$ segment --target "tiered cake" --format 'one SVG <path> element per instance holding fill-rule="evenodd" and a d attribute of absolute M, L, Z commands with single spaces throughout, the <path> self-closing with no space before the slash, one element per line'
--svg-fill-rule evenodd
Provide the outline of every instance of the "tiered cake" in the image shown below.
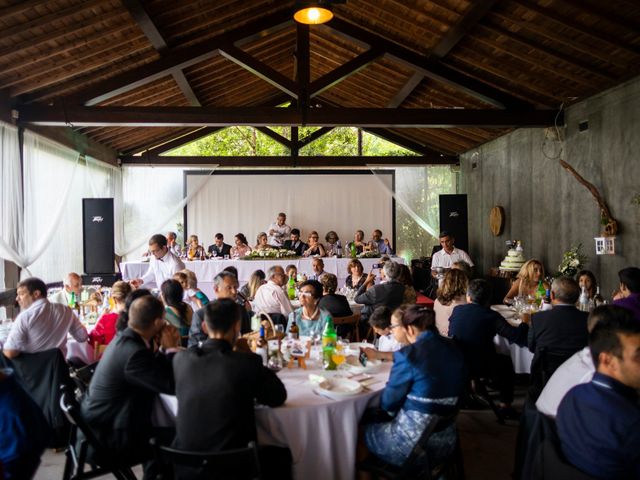
<path fill-rule="evenodd" d="M 499 269 L 507 271 L 519 271 L 522 266 L 526 261 L 522 249 L 509 249 L 505 258 L 501 263 Z"/>

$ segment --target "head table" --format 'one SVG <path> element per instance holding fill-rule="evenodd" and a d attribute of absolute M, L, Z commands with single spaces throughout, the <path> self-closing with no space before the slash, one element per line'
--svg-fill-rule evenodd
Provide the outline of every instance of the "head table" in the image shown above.
<path fill-rule="evenodd" d="M 200 261 L 184 261 L 185 267 L 195 273 L 198 280 L 198 286 L 208 297 L 213 298 L 213 280 L 216 275 L 227 267 L 232 266 L 238 270 L 238 279 L 241 286 L 247 283 L 252 273 L 256 270 L 261 269 L 266 273 L 271 266 L 279 265 L 284 268 L 291 264 L 296 266 L 299 273 L 305 273 L 308 277 L 313 274 L 312 262 L 313 258 L 303 258 L 263 260 L 215 259 Z M 344 286 L 347 277 L 350 273 L 347 267 L 352 258 L 322 257 L 325 272 L 336 274 L 338 281 L 338 287 Z M 120 268 L 124 281 L 142 277 L 149 268 L 149 262 L 135 261 L 120 263 Z M 374 264 L 380 263 L 381 258 L 358 258 L 364 268 L 365 275 L 369 272 Z M 393 257 L 394 261 L 404 264 L 404 259 L 400 257 Z"/>
<path fill-rule="evenodd" d="M 315 364 L 310 362 L 307 370 L 296 368 L 290 369 L 286 368 L 277 373 L 287 389 L 287 401 L 283 406 L 275 408 L 256 406 L 256 417 L 258 440 L 260 444 L 277 446 L 290 448 L 293 461 L 293 475 L 296 480 L 320 478 L 340 480 L 353 480 L 355 476 L 355 465 L 358 423 L 367 406 L 376 404 L 389 376 L 391 363 L 382 363 L 376 371 L 370 373 L 373 377 L 369 386 L 361 393 L 338 400 L 329 399 L 314 393 L 313 385 L 309 380 L 309 373 L 321 375 L 327 373 L 313 368 Z M 157 425 L 164 426 L 174 424 L 178 406 L 177 397 L 161 394 L 158 399 L 154 413 L 154 421 Z"/>

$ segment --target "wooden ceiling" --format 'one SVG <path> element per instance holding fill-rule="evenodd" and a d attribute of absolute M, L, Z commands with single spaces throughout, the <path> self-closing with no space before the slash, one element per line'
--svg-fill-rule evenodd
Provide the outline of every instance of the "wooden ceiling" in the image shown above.
<path fill-rule="evenodd" d="M 640 1 L 629 0 L 559 0 L 349 0 L 333 7 L 335 18 L 325 26 L 297 26 L 292 19 L 294 0 L 0 0 L 0 108 L 7 119 L 9 107 L 18 113 L 18 123 L 106 156 L 130 158 L 141 151 L 155 155 L 228 125 L 318 125 L 322 126 L 357 125 L 435 160 L 453 161 L 457 155 L 520 126 L 544 126 L 554 124 L 559 108 L 598 93 L 640 73 Z M 287 101 L 294 101 L 291 108 L 274 108 Z M 288 145 L 295 156 L 299 145 L 295 141 Z"/>

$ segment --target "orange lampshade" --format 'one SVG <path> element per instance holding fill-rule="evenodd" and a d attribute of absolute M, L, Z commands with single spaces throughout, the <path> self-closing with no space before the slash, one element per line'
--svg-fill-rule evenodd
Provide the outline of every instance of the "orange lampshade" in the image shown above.
<path fill-rule="evenodd" d="M 299 23 L 311 25 L 318 24 L 322 24 L 327 22 L 333 18 L 333 13 L 327 8 L 315 5 L 306 6 L 297 10 L 294 14 L 294 20 Z"/>

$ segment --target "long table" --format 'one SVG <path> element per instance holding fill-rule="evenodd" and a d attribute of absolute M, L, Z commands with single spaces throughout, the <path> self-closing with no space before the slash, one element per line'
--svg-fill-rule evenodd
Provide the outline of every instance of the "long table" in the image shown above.
<path fill-rule="evenodd" d="M 265 260 L 232 260 L 216 259 L 200 261 L 185 261 L 185 267 L 195 273 L 198 280 L 198 286 L 208 297 L 213 298 L 213 278 L 228 266 L 234 266 L 238 271 L 238 279 L 241 286 L 247 283 L 252 273 L 256 270 L 260 269 L 266 272 L 270 266 L 277 265 L 284 267 L 291 264 L 295 265 L 299 273 L 306 273 L 308 277 L 313 273 L 312 264 L 313 258 L 295 258 L 297 259 Z M 349 274 L 347 267 L 352 258 L 327 257 L 323 259 L 326 272 L 335 274 L 338 279 L 338 288 L 344 286 L 346 279 Z M 149 268 L 149 262 L 135 261 L 129 261 L 120 263 L 120 268 L 124 281 L 142 277 Z M 365 274 L 370 271 L 374 264 L 380 263 L 381 258 L 359 258 L 363 265 Z M 394 261 L 403 264 L 405 260 L 401 257 L 393 257 Z"/>

